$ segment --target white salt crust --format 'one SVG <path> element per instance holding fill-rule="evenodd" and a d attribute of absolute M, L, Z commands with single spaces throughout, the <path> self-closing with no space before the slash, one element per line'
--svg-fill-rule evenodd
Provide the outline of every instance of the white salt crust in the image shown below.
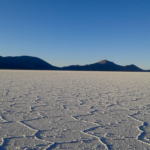
<path fill-rule="evenodd" d="M 66 149 L 73 150 L 142 150 L 150 150 L 150 73 L 113 72 L 94 72 L 48 71 L 26 71 L 4 70 L 0 70 L 0 150 L 58 150 L 56 149 L 62 150 Z"/>

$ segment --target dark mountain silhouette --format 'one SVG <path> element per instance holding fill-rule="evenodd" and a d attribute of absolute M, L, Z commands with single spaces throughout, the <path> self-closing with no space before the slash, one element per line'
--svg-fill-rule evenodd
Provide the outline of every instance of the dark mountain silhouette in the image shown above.
<path fill-rule="evenodd" d="M 60 67 L 53 66 L 50 64 L 39 58 L 35 57 L 27 56 L 9 57 L 4 57 L 0 56 L 0 69 L 14 69 L 31 70 L 60 70 L 77 71 L 122 71 L 139 72 L 150 72 L 150 70 L 144 70 L 132 64 L 133 65 L 121 66 L 107 60 L 103 60 L 99 62 L 93 64 L 83 65 L 82 66 L 78 65 L 74 65 L 63 67 L 60 68 Z"/>
<path fill-rule="evenodd" d="M 79 71 L 77 70 L 84 71 L 132 71 L 143 72 L 146 70 L 143 70 L 140 68 L 134 65 L 121 66 L 107 60 L 102 60 L 102 61 L 92 64 L 82 66 L 76 65 L 69 66 L 65 67 L 62 67 L 62 70 L 74 70 Z"/>
<path fill-rule="evenodd" d="M 27 56 L 13 57 L 4 57 L 0 56 L 0 69 L 16 69 L 31 70 L 58 70 L 58 67 L 53 66 L 46 62 L 41 59 L 40 59 L 36 57 Z"/>

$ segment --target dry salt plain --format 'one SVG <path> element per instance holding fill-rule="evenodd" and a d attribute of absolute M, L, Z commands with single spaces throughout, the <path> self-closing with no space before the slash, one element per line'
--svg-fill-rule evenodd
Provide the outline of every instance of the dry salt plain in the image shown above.
<path fill-rule="evenodd" d="M 0 73 L 0 150 L 58 150 L 56 149 L 63 150 L 67 149 L 72 150 L 150 150 L 150 75 L 149 73 L 97 72 L 83 72 L 37 71 L 21 71 L 1 70 Z"/>

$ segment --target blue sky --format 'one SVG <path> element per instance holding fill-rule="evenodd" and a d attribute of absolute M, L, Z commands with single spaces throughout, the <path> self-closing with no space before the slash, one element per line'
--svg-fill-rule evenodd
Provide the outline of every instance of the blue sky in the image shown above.
<path fill-rule="evenodd" d="M 0 0 L 0 56 L 14 56 L 27 55 L 39 57 L 53 65 L 58 66 L 63 66 L 79 64 L 81 65 L 94 63 L 104 59 L 114 62 L 121 65 L 125 65 L 134 64 L 144 69 L 150 69 L 150 0 Z"/>

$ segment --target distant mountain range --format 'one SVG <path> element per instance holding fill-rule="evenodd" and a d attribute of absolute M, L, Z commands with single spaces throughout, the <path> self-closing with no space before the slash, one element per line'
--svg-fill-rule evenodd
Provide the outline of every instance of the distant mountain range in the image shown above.
<path fill-rule="evenodd" d="M 35 57 L 27 56 L 9 57 L 4 57 L 0 56 L 0 69 L 7 69 L 32 70 L 56 70 L 79 71 L 122 71 L 139 72 L 150 72 L 150 70 L 144 70 L 132 64 L 133 65 L 121 66 L 107 60 L 103 60 L 99 62 L 93 64 L 83 65 L 82 66 L 78 65 L 74 65 L 63 67 L 58 67 L 54 66 L 39 58 Z"/>
<path fill-rule="evenodd" d="M 54 66 L 53 66 L 39 58 L 35 57 L 27 56 L 9 57 L 4 57 L 0 56 L 0 69 L 16 69 L 31 70 L 56 70 L 59 68 Z"/>

